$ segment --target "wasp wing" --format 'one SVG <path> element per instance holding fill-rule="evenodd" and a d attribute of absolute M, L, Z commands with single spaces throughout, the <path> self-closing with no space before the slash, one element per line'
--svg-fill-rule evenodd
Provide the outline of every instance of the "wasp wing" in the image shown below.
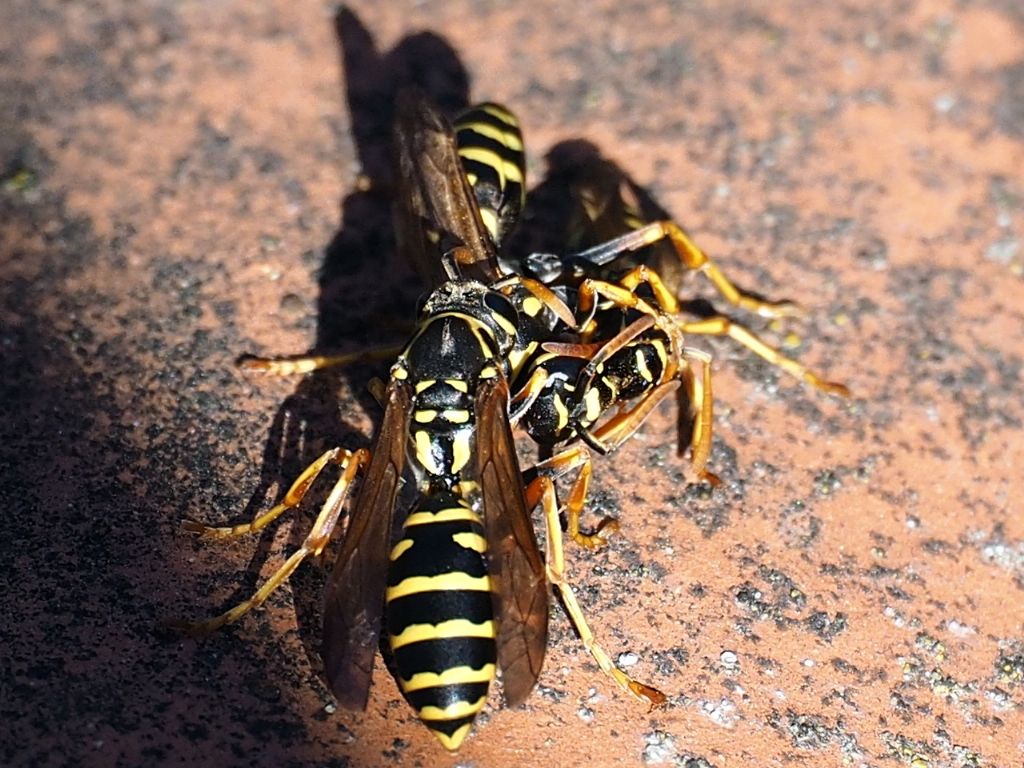
<path fill-rule="evenodd" d="M 501 376 L 485 380 L 479 385 L 476 400 L 478 430 L 476 444 L 489 554 L 489 571 L 495 586 L 496 614 L 498 618 L 498 659 L 502 670 L 505 696 L 510 705 L 519 704 L 530 693 L 540 673 L 547 642 L 548 598 L 544 563 L 537 544 L 524 493 L 523 483 L 507 413 L 509 396 L 507 382 Z"/>
<path fill-rule="evenodd" d="M 388 553 L 393 515 L 406 458 L 408 428 L 411 406 L 411 395 L 408 383 L 392 379 L 385 395 L 385 413 L 372 456 L 337 559 L 326 588 L 324 615 L 324 641 L 323 654 L 328 682 L 340 706 L 349 709 L 365 709 L 380 632 L 388 565 Z"/>
<path fill-rule="evenodd" d="M 448 121 L 421 91 L 410 89 L 399 95 L 394 136 L 396 153 L 398 190 L 395 201 L 395 228 L 399 251 L 408 254 L 421 276 L 431 288 L 456 277 L 491 283 L 501 275 L 495 248 L 484 225 L 457 152 L 453 129 Z M 442 257 L 460 245 L 455 266 L 457 274 L 450 274 Z"/>

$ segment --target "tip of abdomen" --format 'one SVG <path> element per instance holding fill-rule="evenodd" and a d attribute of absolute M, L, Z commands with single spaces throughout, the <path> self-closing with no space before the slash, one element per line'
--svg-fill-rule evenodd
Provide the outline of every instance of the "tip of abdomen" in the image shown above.
<path fill-rule="evenodd" d="M 475 717 L 486 703 L 490 680 L 475 682 L 440 686 L 415 690 L 405 690 L 405 696 L 416 711 L 423 722 L 434 734 L 445 748 L 451 751 L 457 750 L 469 732 Z M 493 667 L 489 670 L 477 670 L 475 676 L 487 676 L 488 671 L 493 675 Z M 449 670 L 449 674 L 460 670 Z"/>

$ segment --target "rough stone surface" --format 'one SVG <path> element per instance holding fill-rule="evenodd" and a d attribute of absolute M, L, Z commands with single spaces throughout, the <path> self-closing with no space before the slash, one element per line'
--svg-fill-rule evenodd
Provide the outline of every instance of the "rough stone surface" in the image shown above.
<path fill-rule="evenodd" d="M 340 12 L 328 2 L 7 1 L 0 31 L 0 417 L 3 617 L 0 621 L 0 763 L 9 766 L 677 765 L 1013 766 L 1024 762 L 1024 521 L 1022 363 L 1024 356 L 1024 14 L 1013 0 L 746 4 L 740 0 L 651 3 L 472 0 L 360 3 Z M 389 84 L 417 79 L 455 104 L 466 95 L 508 102 L 524 121 L 534 181 L 544 179 L 544 155 L 560 141 L 586 139 L 631 172 L 744 287 L 804 303 L 806 317 L 759 330 L 855 391 L 848 403 L 815 393 L 725 341 L 693 340 L 715 353 L 716 433 L 712 462 L 722 487 L 686 486 L 671 404 L 664 406 L 617 455 L 597 461 L 592 508 L 621 517 L 623 531 L 601 552 L 570 551 L 571 576 L 600 640 L 639 677 L 671 695 L 667 707 L 649 712 L 599 674 L 556 606 L 549 655 L 539 688 L 521 709 L 488 708 L 458 756 L 447 756 L 406 705 L 380 663 L 366 714 L 333 713 L 318 654 L 323 563 L 306 565 L 261 611 L 200 643 L 155 629 L 162 618 L 207 616 L 246 596 L 305 535 L 312 506 L 253 541 L 202 543 L 179 531 L 179 520 L 243 521 L 265 506 L 326 445 L 367 446 L 380 413 L 364 387 L 383 365 L 295 381 L 253 379 L 232 367 L 237 354 L 354 348 L 403 338 L 419 287 L 392 248 L 386 190 Z M 379 184 L 357 192 L 360 173 Z"/>

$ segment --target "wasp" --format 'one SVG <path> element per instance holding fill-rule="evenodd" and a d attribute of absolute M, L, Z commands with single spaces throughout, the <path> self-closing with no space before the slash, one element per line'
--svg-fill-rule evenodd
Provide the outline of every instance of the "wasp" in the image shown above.
<path fill-rule="evenodd" d="M 447 750 L 457 749 L 468 733 L 500 668 L 505 699 L 511 706 L 523 702 L 538 680 L 546 647 L 549 582 L 558 591 L 572 623 L 600 667 L 629 692 L 654 704 L 664 700 L 663 694 L 625 675 L 596 641 L 566 579 L 558 506 L 551 476 L 540 474 L 525 483 L 512 438 L 512 424 L 530 403 L 510 394 L 510 380 L 554 323 L 576 324 L 571 311 L 540 281 L 504 274 L 496 246 L 515 217 L 509 210 L 521 198 L 510 182 L 522 184 L 521 137 L 518 141 L 519 159 L 486 164 L 499 176 L 497 198 L 480 169 L 472 178 L 463 170 L 453 129 L 425 97 L 414 93 L 401 98 L 395 135 L 399 188 L 396 203 L 396 239 L 432 288 L 421 307 L 413 336 L 399 352 L 379 399 L 385 409 L 373 450 L 330 448 L 301 473 L 278 504 L 248 524 L 218 528 L 187 520 L 185 529 L 213 539 L 255 533 L 298 505 L 327 466 L 340 472 L 303 543 L 248 600 L 205 622 L 178 625 L 200 635 L 233 622 L 263 603 L 308 556 L 321 556 L 343 519 L 347 522 L 325 593 L 323 654 L 328 682 L 342 708 L 365 709 L 381 631 L 386 635 L 404 695 Z M 282 359 L 246 358 L 244 367 L 271 373 L 304 372 L 351 362 L 353 355 Z M 540 555 L 529 511 L 539 503 L 547 526 L 547 557 Z M 514 118 L 496 105 L 484 105 L 480 112 L 514 127 Z M 499 130 L 499 142 L 514 155 L 517 129 Z M 402 484 L 411 486 L 409 510 L 398 509 Z M 358 477 L 362 479 L 349 515 L 342 514 Z M 499 156 L 491 152 L 476 151 L 477 162 Z M 482 125 L 482 119 L 473 118 L 462 124 Z"/>
<path fill-rule="evenodd" d="M 681 413 L 690 437 L 691 465 L 697 478 L 716 485 L 719 478 L 706 468 L 711 446 L 713 411 L 710 354 L 682 343 L 685 335 L 726 335 L 791 375 L 828 394 L 847 397 L 850 391 L 841 383 L 829 381 L 761 339 L 745 325 L 717 312 L 691 321 L 680 316 L 683 305 L 674 291 L 689 273 L 702 273 L 729 304 L 771 319 L 801 313 L 793 302 L 767 300 L 742 292 L 704 252 L 614 164 L 589 149 L 566 158 L 549 158 L 571 202 L 566 254 L 533 253 L 509 267 L 554 287 L 576 308 L 575 338 L 569 344 L 549 339 L 521 369 L 518 396 L 529 403 L 521 421 L 533 439 L 551 454 L 558 443 L 569 445 L 535 467 L 535 471 L 555 477 L 575 470 L 577 476 L 566 504 L 569 534 L 582 546 L 595 547 L 604 543 L 603 531 L 617 528 L 617 521 L 604 519 L 593 534 L 581 533 L 579 524 L 593 467 L 588 448 L 603 454 L 613 451 L 631 436 L 660 402 L 682 385 L 686 410 Z"/>
<path fill-rule="evenodd" d="M 829 381 L 766 342 L 745 325 L 717 312 L 692 320 L 681 320 L 682 302 L 676 297 L 684 279 L 691 274 L 701 274 L 729 305 L 769 319 L 799 316 L 803 308 L 789 300 L 769 300 L 741 291 L 710 256 L 706 253 L 614 163 L 600 156 L 594 147 L 573 151 L 562 157 L 549 157 L 553 172 L 561 177 L 573 206 L 568 222 L 567 255 L 529 254 L 515 268 L 548 284 L 576 286 L 598 278 L 649 298 L 658 311 L 678 318 L 680 332 L 687 335 L 726 336 L 790 375 L 827 394 L 849 397 L 849 389 L 841 383 Z M 621 328 L 623 301 L 596 306 L 587 298 L 589 328 L 583 330 L 583 337 L 593 336 L 600 323 L 594 318 L 602 309 L 611 311 L 603 325 Z"/>

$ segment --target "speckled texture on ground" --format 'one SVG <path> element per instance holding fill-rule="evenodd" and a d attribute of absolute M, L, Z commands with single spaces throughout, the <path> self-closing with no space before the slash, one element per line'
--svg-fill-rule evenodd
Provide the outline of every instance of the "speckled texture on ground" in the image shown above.
<path fill-rule="evenodd" d="M 3 618 L 0 622 L 0 763 L 10 766 L 591 765 L 848 765 L 1013 766 L 1024 762 L 1024 453 L 1021 367 L 1024 354 L 1024 13 L 1013 0 L 810 3 L 670 2 L 547 3 L 464 0 L 357 4 L 341 14 L 328 2 L 11 2 L 0 30 L 0 304 Z M 717 491 L 685 486 L 668 404 L 616 457 L 598 462 L 593 507 L 620 515 L 624 529 L 604 552 L 570 552 L 580 599 L 612 655 L 635 654 L 634 674 L 671 694 L 667 708 L 650 712 L 602 679 L 556 608 L 542 685 L 520 710 L 488 709 L 458 757 L 444 755 L 379 665 L 366 714 L 332 713 L 317 656 L 323 566 L 309 565 L 259 613 L 201 643 L 153 631 L 159 618 L 209 615 L 247 593 L 301 537 L 309 515 L 279 525 L 261 539 L 218 547 L 180 533 L 178 520 L 239 521 L 265 506 L 311 455 L 328 445 L 367 446 L 378 412 L 364 388 L 375 367 L 297 381 L 251 379 L 232 368 L 239 352 L 283 352 L 401 338 L 418 286 L 391 249 L 385 192 L 354 192 L 358 173 L 382 179 L 388 163 L 382 140 L 392 82 L 419 78 L 457 101 L 462 91 L 512 104 L 525 124 L 534 180 L 543 179 L 545 152 L 562 140 L 588 139 L 630 172 L 745 286 L 806 303 L 808 316 L 771 332 L 798 356 L 854 388 L 850 403 L 817 395 L 726 343 L 713 343 L 718 402 L 712 467 L 725 481 Z"/>

